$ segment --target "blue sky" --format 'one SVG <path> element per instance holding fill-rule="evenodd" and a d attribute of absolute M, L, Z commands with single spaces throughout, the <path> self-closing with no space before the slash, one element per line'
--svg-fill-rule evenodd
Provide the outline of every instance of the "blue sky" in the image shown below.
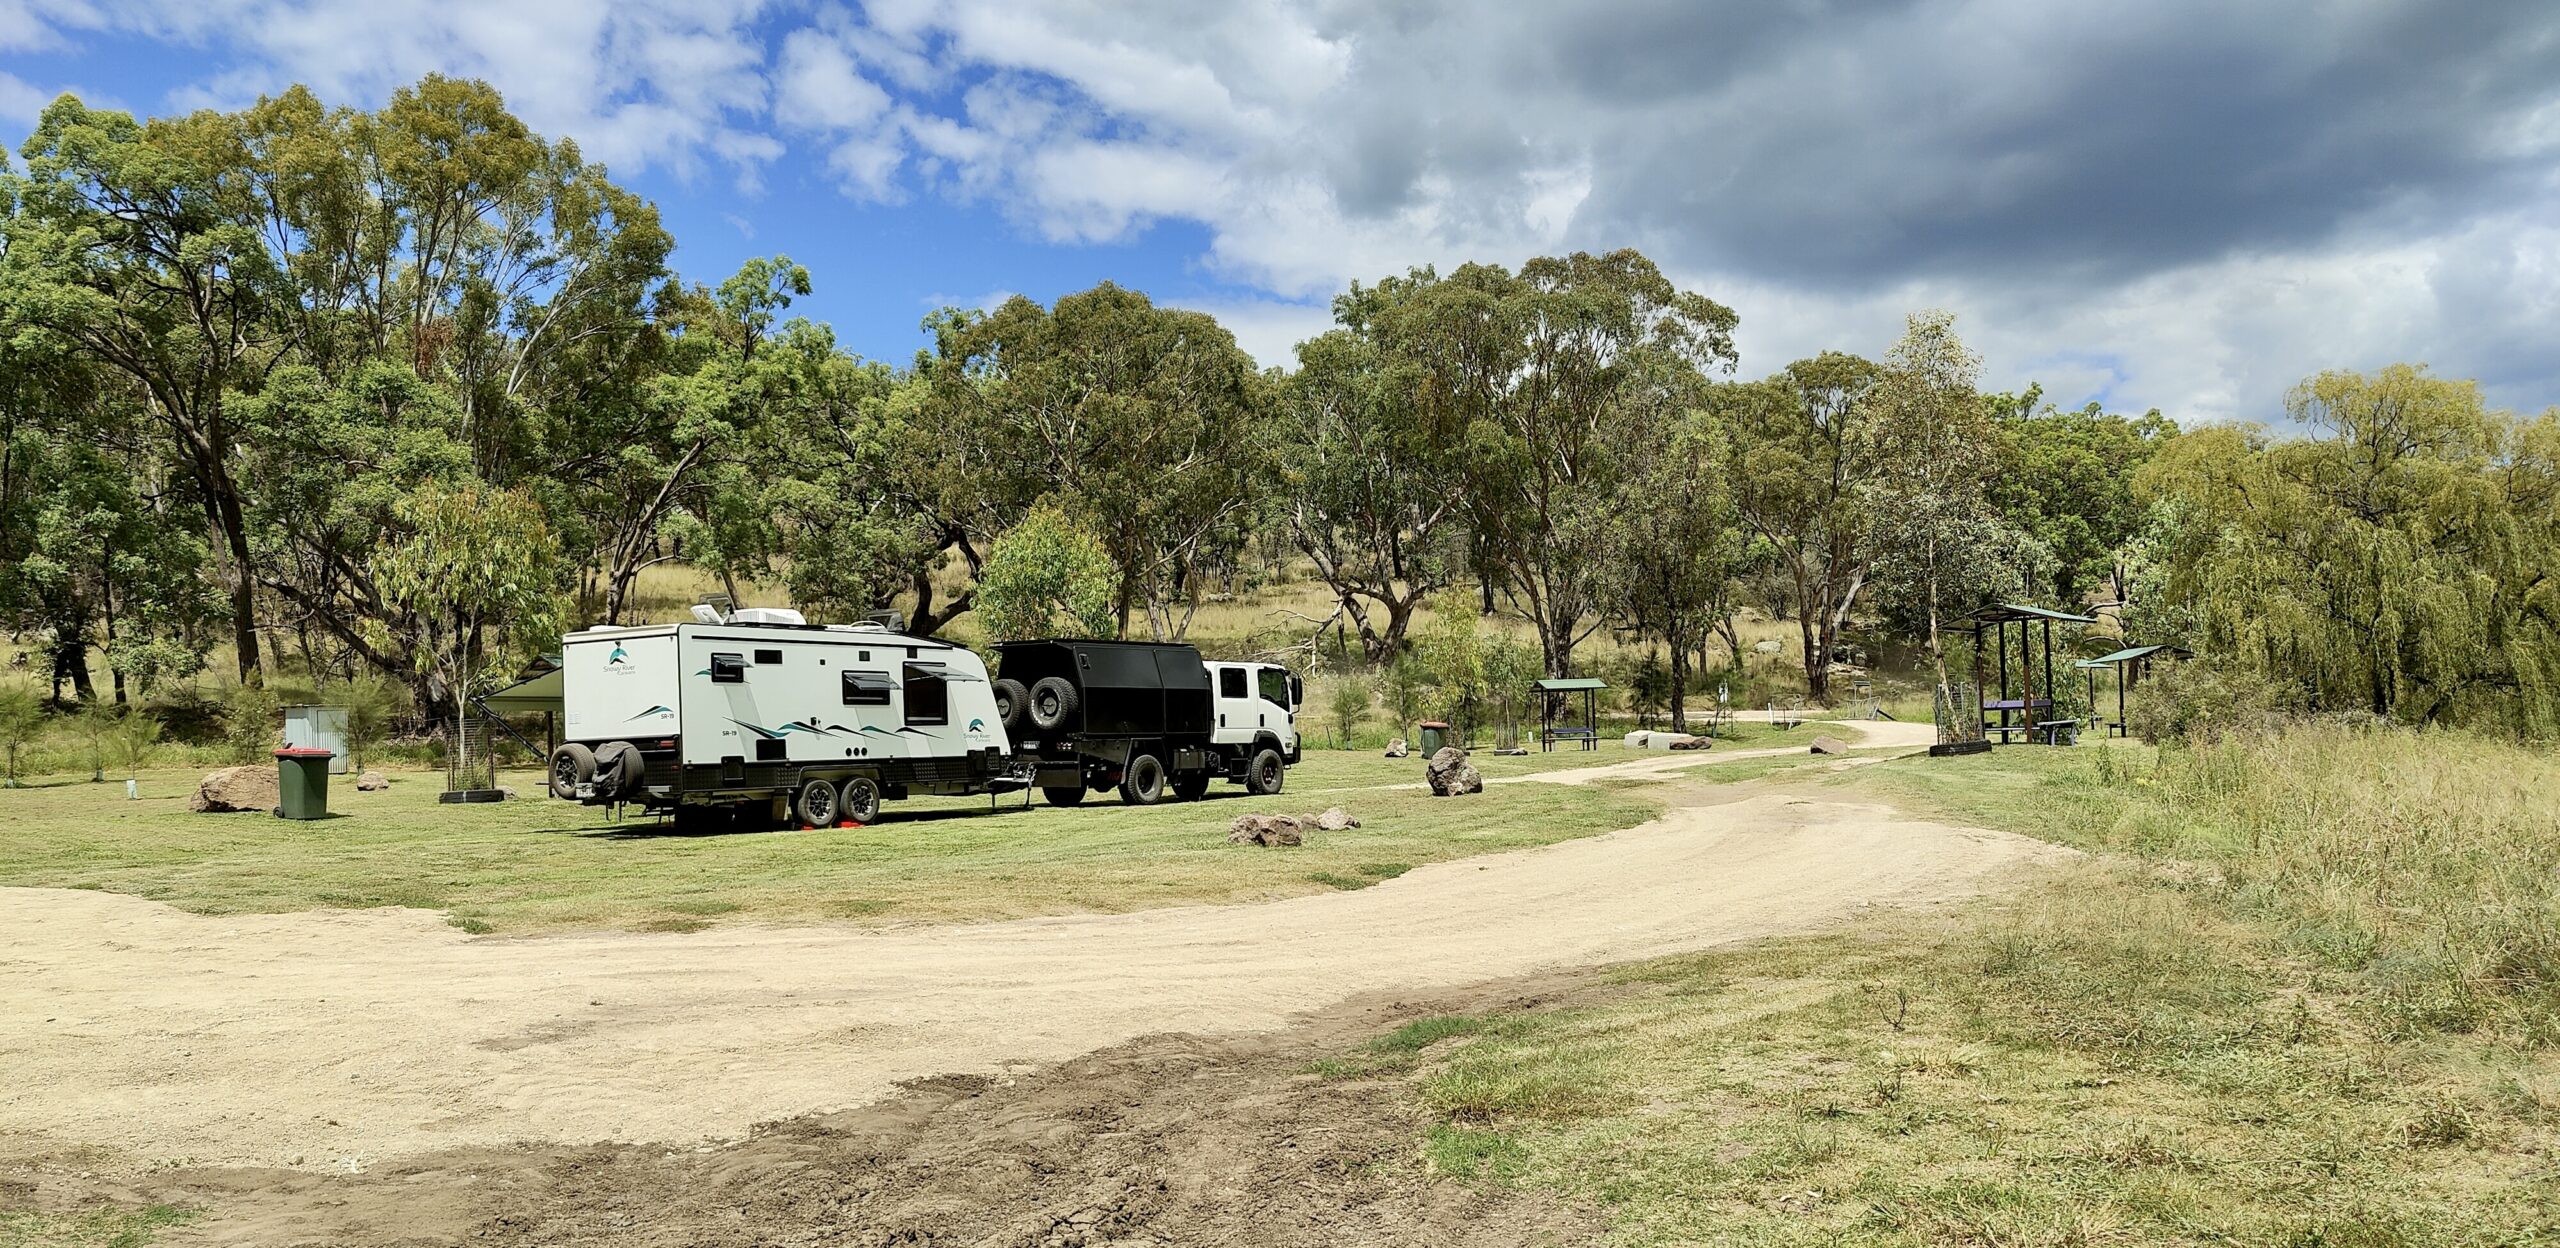
<path fill-rule="evenodd" d="M 2494 402 L 2538 410 L 2560 395 L 2560 11 L 2546 4 L 2385 0 L 2166 1 L 2135 7 L 2024 0 L 1598 0 L 1569 7 L 1267 0 L 1232 5 L 890 0 L 865 5 L 749 0 L 0 0 L 0 128 L 20 131 L 58 90 L 143 113 L 235 106 L 300 81 L 331 102 L 371 106 L 427 71 L 489 79 L 538 130 L 574 140 L 663 207 L 687 278 L 716 281 L 747 255 L 785 253 L 812 269 L 817 293 L 801 306 L 864 355 L 904 362 L 928 309 L 1017 292 L 1045 300 L 1108 278 L 1217 315 L 1268 365 L 1325 323 L 1330 293 L 1406 267 L 1632 245 L 1741 314 L 1745 376 L 1825 348 L 1882 352 L 1910 309 L 1945 306 L 1986 359 L 1985 384 L 2198 419 L 2279 417 L 2284 389 L 2315 370 L 2412 360 L 2485 381 Z"/>

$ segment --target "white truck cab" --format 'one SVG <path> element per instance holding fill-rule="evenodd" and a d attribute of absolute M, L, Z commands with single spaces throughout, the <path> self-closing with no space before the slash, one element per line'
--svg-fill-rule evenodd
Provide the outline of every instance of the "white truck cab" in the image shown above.
<path fill-rule="evenodd" d="M 1211 676 L 1213 700 L 1212 742 L 1223 745 L 1245 745 L 1264 733 L 1278 736 L 1281 752 L 1293 759 L 1299 755 L 1299 743 L 1293 715 L 1300 699 L 1298 678 L 1284 667 L 1268 664 L 1206 661 Z"/>

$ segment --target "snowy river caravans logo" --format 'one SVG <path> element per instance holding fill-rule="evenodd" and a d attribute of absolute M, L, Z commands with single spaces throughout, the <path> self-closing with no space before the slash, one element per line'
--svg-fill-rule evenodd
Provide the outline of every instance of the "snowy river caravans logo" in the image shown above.
<path fill-rule="evenodd" d="M 636 670 L 624 647 L 616 643 L 610 650 L 604 664 L 603 669 L 606 673 L 628 675 Z"/>

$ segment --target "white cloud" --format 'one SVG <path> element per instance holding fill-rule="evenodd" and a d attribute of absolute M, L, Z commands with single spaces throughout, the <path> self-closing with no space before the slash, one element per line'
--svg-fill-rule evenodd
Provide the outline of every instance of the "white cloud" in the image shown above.
<path fill-rule="evenodd" d="M 1127 239 L 1169 219 L 1203 227 L 1200 271 L 1248 293 L 1206 302 L 1266 364 L 1327 322 L 1324 300 L 1350 280 L 1579 248 L 1643 247 L 1680 280 L 1737 308 L 1746 376 L 1827 347 L 1881 352 L 1917 306 L 1956 310 L 1999 387 L 2041 378 L 2062 402 L 2093 394 L 2190 418 L 2269 416 L 2286 386 L 2308 372 L 2414 358 L 2485 381 L 2508 402 L 2560 388 L 2548 334 L 2560 288 L 2560 83 L 2547 70 L 2557 27 L 2544 7 L 2487 1 L 2455 11 L 2410 0 L 2319 7 L 2168 0 L 2138 11 L 2003 0 L 1878 0 L 1852 5 L 1725 5 L 1603 0 L 1578 8 L 1281 0 L 1203 7 L 1189 0 L 890 0 L 779 9 L 762 0 L 0 0 L 0 50 L 40 47 L 98 28 L 220 48 L 231 71 L 185 86 L 179 102 L 233 103 L 296 79 L 334 99 L 375 100 L 428 70 L 488 77 L 529 122 L 621 167 L 726 168 L 749 194 L 778 161 L 808 160 L 858 201 L 928 195 L 990 205 L 1030 235 L 1071 244 Z M 0 109 L 25 109 L 34 87 L 0 76 Z"/>
<path fill-rule="evenodd" d="M 776 120 L 786 127 L 814 129 L 849 129 L 871 125 L 887 111 L 890 101 L 887 92 L 861 75 L 850 52 L 815 29 L 791 32 L 784 41 L 778 69 Z"/>

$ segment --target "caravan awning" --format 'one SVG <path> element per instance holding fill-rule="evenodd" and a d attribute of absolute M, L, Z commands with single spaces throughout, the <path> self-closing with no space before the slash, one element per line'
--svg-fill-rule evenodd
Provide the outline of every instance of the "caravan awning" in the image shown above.
<path fill-rule="evenodd" d="M 486 695 L 480 699 L 489 709 L 500 714 L 517 714 L 533 712 L 562 712 L 564 708 L 564 687 L 563 672 L 555 669 Z"/>

